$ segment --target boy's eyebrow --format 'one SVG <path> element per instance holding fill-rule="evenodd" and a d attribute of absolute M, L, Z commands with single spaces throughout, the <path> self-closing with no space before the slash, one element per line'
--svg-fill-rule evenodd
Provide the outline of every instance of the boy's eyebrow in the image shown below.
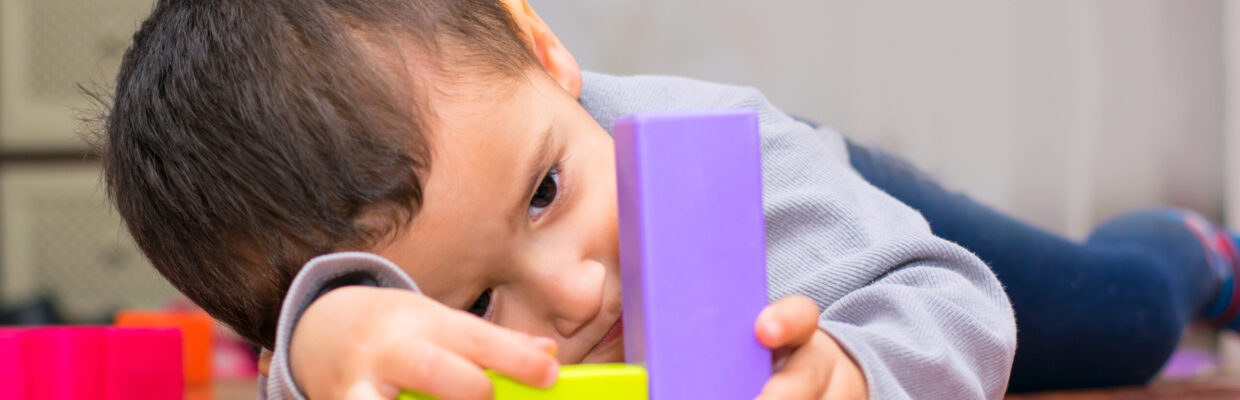
<path fill-rule="evenodd" d="M 536 190 L 555 155 L 551 152 L 554 145 L 554 140 L 550 127 L 543 132 L 541 142 L 535 153 L 531 154 L 531 159 L 525 164 L 528 168 L 526 189 L 522 198 L 519 199 L 513 214 L 522 215 L 528 208 L 529 196 Z"/>

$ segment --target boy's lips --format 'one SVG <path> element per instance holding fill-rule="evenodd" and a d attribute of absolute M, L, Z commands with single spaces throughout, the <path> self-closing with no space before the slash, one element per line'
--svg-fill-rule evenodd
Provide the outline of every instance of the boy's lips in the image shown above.
<path fill-rule="evenodd" d="M 589 351 L 593 351 L 615 342 L 620 337 L 623 332 L 623 319 L 618 317 L 616 321 L 610 329 L 605 334 L 595 346 Z"/>

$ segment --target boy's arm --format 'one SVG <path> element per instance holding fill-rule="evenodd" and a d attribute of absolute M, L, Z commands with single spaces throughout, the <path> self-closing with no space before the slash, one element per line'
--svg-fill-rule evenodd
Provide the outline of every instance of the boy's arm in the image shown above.
<path fill-rule="evenodd" d="M 347 252 L 320 256 L 308 262 L 299 273 L 291 285 L 282 305 L 273 355 L 268 377 L 260 381 L 260 397 L 272 400 L 303 400 L 307 398 L 294 381 L 289 360 L 289 347 L 293 329 L 300 317 L 313 301 L 329 290 L 345 285 L 360 285 L 406 289 L 418 292 L 418 287 L 397 266 L 383 258 L 369 253 Z"/>
<path fill-rule="evenodd" d="M 816 131 L 776 110 L 753 89 L 737 105 L 760 109 L 763 154 L 764 196 L 768 252 L 768 276 L 772 301 L 794 293 L 811 297 L 822 310 L 818 325 L 835 339 L 863 369 L 872 399 L 914 398 L 923 399 L 1000 398 L 1005 391 L 1015 350 L 1015 321 L 1008 299 L 990 269 L 972 253 L 932 234 L 922 215 L 863 180 L 848 164 L 847 153 L 839 134 L 828 130 Z"/>
<path fill-rule="evenodd" d="M 610 128 L 615 119 L 642 110 L 700 109 L 749 106 L 759 111 L 762 139 L 763 199 L 766 224 L 769 299 L 773 301 L 796 293 L 810 297 L 822 311 L 818 326 L 835 339 L 862 368 L 870 396 L 877 399 L 933 399 L 1000 398 L 1006 387 L 1015 350 L 1015 321 L 1008 299 L 990 269 L 969 251 L 933 235 L 922 215 L 866 182 L 851 168 L 842 136 L 831 130 L 815 130 L 788 117 L 768 102 L 757 90 L 702 82 L 690 79 L 652 76 L 617 77 L 585 72 L 580 102 L 603 127 Z"/>

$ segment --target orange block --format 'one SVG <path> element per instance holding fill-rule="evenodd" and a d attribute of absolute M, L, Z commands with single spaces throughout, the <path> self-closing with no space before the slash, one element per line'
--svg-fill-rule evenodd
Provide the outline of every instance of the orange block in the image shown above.
<path fill-rule="evenodd" d="M 115 325 L 120 326 L 165 327 L 179 327 L 182 333 L 185 380 L 186 386 L 205 385 L 210 385 L 213 356 L 214 332 L 214 321 L 207 313 L 178 311 L 173 312 L 122 310 L 115 315 Z"/>

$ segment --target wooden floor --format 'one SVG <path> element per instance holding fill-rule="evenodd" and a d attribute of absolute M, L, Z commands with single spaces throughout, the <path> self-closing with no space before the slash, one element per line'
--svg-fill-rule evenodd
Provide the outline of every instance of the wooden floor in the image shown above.
<path fill-rule="evenodd" d="M 1184 400 L 1233 400 L 1240 399 L 1240 382 L 1175 382 L 1173 383 L 1159 383 L 1141 387 L 1078 391 L 1011 395 L 1007 396 L 1007 400 L 1116 400 L 1120 399 L 1131 400 L 1161 399 Z"/>
<path fill-rule="evenodd" d="M 1148 400 L 1158 399 L 1179 400 L 1240 400 L 1240 381 L 1235 382 L 1193 382 L 1159 383 L 1144 387 L 1081 391 L 1012 395 L 1005 397 L 1009 400 Z M 212 398 L 222 400 L 253 400 L 257 393 L 257 382 L 249 380 L 241 381 L 221 381 L 216 384 L 213 393 L 207 396 L 190 396 L 187 400 L 194 398 Z"/>
<path fill-rule="evenodd" d="M 213 390 L 210 394 L 198 396 L 201 399 L 230 400 L 253 400 L 257 398 L 257 379 L 252 380 L 222 380 L 215 383 Z M 187 394 L 185 400 L 198 400 Z"/>

